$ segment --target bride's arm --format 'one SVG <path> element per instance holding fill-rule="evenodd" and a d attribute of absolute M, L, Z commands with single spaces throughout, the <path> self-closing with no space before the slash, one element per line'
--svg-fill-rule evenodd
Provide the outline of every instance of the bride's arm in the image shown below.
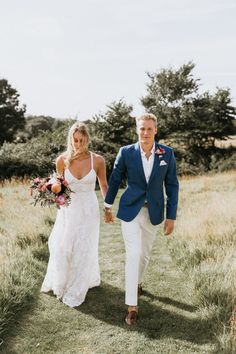
<path fill-rule="evenodd" d="M 60 173 L 58 174 L 63 175 L 64 173 L 65 166 L 64 164 L 64 160 L 61 154 L 56 160 L 56 169 L 57 173 Z"/>
<path fill-rule="evenodd" d="M 106 167 L 104 158 L 102 156 L 98 156 L 96 157 L 97 161 L 97 171 L 96 171 L 99 184 L 102 196 L 105 198 L 108 188 L 107 180 L 106 175 Z"/>
<path fill-rule="evenodd" d="M 97 171 L 97 175 L 101 192 L 102 195 L 105 200 L 105 198 L 107 193 L 108 187 L 107 179 L 106 174 L 106 167 L 104 158 L 98 155 L 97 158 L 97 167 L 98 165 Z M 113 223 L 114 221 L 114 217 L 111 210 L 110 208 L 108 212 L 105 211 L 106 207 L 104 210 L 104 219 L 105 223 Z"/>

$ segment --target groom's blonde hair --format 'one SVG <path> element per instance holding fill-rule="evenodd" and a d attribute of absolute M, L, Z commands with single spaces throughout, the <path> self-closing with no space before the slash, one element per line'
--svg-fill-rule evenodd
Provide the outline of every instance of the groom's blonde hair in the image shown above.
<path fill-rule="evenodd" d="M 155 126 L 157 129 L 157 119 L 155 115 L 151 113 L 147 113 L 143 114 L 140 116 L 136 118 L 136 127 L 140 121 L 145 120 L 150 120 L 154 121 Z"/>

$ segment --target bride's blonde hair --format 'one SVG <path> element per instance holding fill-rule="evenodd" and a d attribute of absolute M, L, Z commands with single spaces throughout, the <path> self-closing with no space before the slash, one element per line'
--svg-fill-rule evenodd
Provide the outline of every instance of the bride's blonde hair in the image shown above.
<path fill-rule="evenodd" d="M 87 128 L 85 124 L 80 122 L 75 122 L 71 127 L 68 133 L 67 140 L 67 149 L 64 154 L 63 153 L 64 157 L 65 166 L 68 167 L 74 159 L 76 159 L 80 153 L 75 151 L 73 143 L 73 137 L 76 132 L 77 132 L 81 133 L 83 137 L 82 146 L 83 150 L 86 151 L 88 150 L 88 147 L 90 139 L 89 134 Z"/>

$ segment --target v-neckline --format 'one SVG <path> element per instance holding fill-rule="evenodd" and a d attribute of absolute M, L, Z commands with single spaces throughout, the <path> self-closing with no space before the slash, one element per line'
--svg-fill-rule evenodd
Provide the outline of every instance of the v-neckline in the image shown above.
<path fill-rule="evenodd" d="M 90 151 L 90 162 L 91 162 L 90 166 L 91 166 L 90 170 L 86 175 L 81 178 L 78 178 L 73 175 L 68 166 L 68 170 L 72 177 L 78 181 L 80 181 L 84 179 L 85 177 L 89 175 L 92 170 L 94 170 L 93 163 L 92 159 L 93 159 L 92 153 Z"/>
<path fill-rule="evenodd" d="M 72 177 L 78 181 L 81 181 L 82 180 L 90 174 L 92 170 L 94 170 L 92 167 L 89 172 L 84 176 L 82 178 L 78 178 L 74 176 L 71 172 L 69 168 L 68 169 L 68 170 Z"/>

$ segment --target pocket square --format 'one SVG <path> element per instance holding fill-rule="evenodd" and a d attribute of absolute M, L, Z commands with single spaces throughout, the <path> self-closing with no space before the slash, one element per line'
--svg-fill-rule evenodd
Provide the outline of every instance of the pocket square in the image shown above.
<path fill-rule="evenodd" d="M 163 160 L 160 162 L 160 166 L 164 166 L 168 164 Z"/>

